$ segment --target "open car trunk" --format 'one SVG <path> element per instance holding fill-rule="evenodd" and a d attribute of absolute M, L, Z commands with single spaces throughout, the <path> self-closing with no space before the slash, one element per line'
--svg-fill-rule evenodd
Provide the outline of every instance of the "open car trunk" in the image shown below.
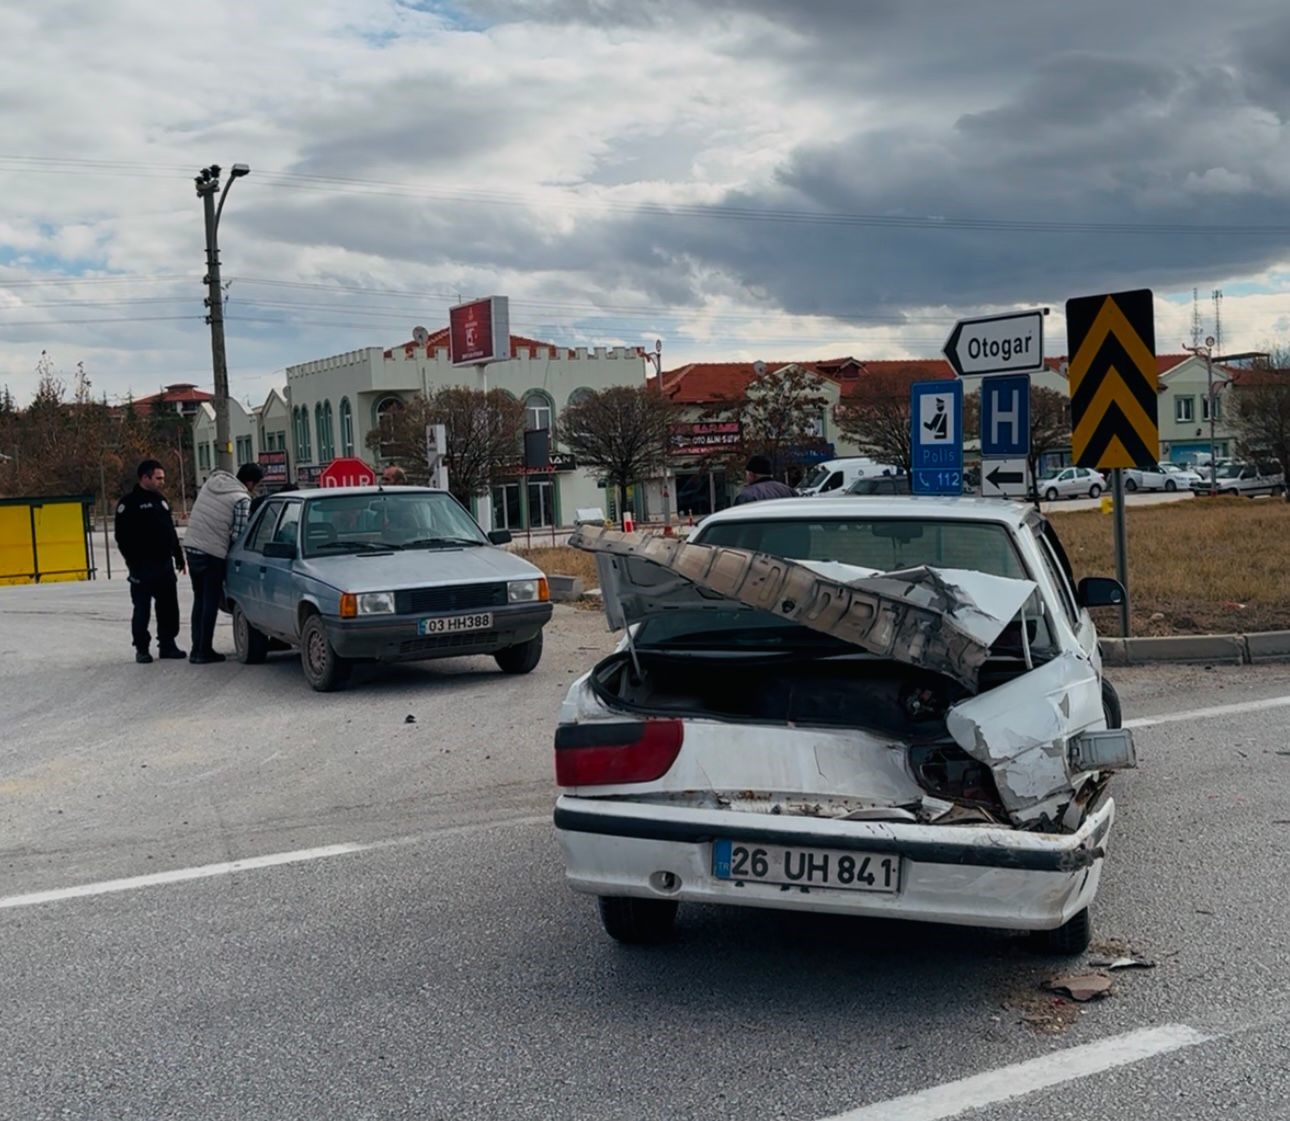
<path fill-rule="evenodd" d="M 742 785 L 734 740 L 765 756 L 759 773 L 779 772 L 788 793 L 818 795 L 817 806 L 836 794 L 844 811 L 855 797 L 875 810 L 883 803 L 921 821 L 962 821 L 964 810 L 1021 828 L 1055 832 L 1074 830 L 1103 784 L 1082 736 L 1105 727 L 1099 674 L 1085 656 L 1069 652 L 1032 657 L 1024 605 L 1036 590 L 1033 582 L 931 567 L 884 574 L 837 564 L 798 562 L 749 551 L 597 529 L 582 530 L 571 544 L 597 553 L 610 625 L 627 629 L 626 647 L 598 664 L 587 683 L 600 705 L 612 712 L 695 721 L 697 764 L 658 784 L 657 792 L 674 796 L 697 777 L 719 790 Z M 818 763 L 823 750 L 833 761 L 828 772 Z"/>

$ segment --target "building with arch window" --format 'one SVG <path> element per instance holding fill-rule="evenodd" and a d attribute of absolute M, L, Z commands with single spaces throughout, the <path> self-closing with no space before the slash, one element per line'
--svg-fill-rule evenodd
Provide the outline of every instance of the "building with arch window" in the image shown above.
<path fill-rule="evenodd" d="M 580 469 L 559 443 L 558 416 L 567 403 L 590 391 L 646 382 L 646 363 L 640 347 L 565 348 L 512 334 L 510 361 L 487 366 L 487 388 L 507 392 L 524 405 L 526 428 L 550 432 L 552 455 L 545 469 L 527 469 L 518 463 L 494 481 L 490 498 L 493 527 L 519 530 L 571 525 L 579 508 L 598 508 L 609 514 L 613 496 L 592 473 Z M 287 392 L 293 414 L 304 417 L 313 437 L 294 445 L 297 479 L 307 485 L 334 455 L 354 454 L 379 469 L 385 461 L 379 437 L 383 418 L 417 394 L 449 386 L 484 387 L 475 369 L 450 364 L 447 327 L 431 334 L 423 346 L 411 341 L 388 349 L 368 348 L 287 367 Z M 332 430 L 328 417 L 338 417 L 338 427 Z M 321 434 L 334 433 L 325 444 Z"/>
<path fill-rule="evenodd" d="M 233 441 L 235 466 L 252 461 L 262 462 L 271 485 L 284 483 L 291 477 L 291 466 L 295 459 L 295 418 L 283 390 L 273 388 L 262 405 L 249 407 L 236 399 L 230 399 L 230 437 Z M 193 415 L 192 424 L 197 487 L 202 485 L 214 469 L 216 460 L 215 415 L 213 404 L 203 401 Z"/>

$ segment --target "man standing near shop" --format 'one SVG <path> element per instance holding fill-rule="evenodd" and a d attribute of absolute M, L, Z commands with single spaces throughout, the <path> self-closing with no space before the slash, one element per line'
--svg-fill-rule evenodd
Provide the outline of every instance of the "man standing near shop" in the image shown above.
<path fill-rule="evenodd" d="M 765 455 L 754 455 L 747 461 L 745 477 L 746 483 L 734 500 L 734 504 L 738 505 L 779 498 L 794 497 L 795 492 L 785 484 L 773 478 L 771 461 Z"/>
<path fill-rule="evenodd" d="M 151 664 L 149 624 L 154 601 L 158 636 L 159 656 L 164 659 L 182 659 L 186 653 L 176 645 L 179 623 L 176 570 L 181 573 L 185 570 L 185 558 L 179 542 L 170 508 L 163 494 L 166 478 L 162 463 L 148 458 L 138 465 L 136 487 L 117 504 L 115 523 L 115 541 L 126 563 L 133 607 L 132 638 L 136 651 L 136 663 Z"/>
<path fill-rule="evenodd" d="M 226 559 L 231 546 L 246 528 L 251 509 L 252 493 L 263 478 L 263 469 L 256 463 L 247 463 L 240 466 L 235 476 L 224 470 L 215 470 L 203 485 L 191 510 L 184 544 L 194 596 L 191 620 L 191 643 L 190 664 L 224 663 L 226 656 L 213 650 L 213 636 L 223 596 Z"/>

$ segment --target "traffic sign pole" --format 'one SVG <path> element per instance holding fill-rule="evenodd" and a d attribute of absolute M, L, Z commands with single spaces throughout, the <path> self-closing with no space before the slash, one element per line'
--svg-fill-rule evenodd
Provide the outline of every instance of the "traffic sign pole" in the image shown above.
<path fill-rule="evenodd" d="M 1130 638 L 1130 606 L 1127 552 L 1127 531 L 1124 505 L 1125 495 L 1123 479 L 1123 468 L 1113 468 L 1112 475 L 1113 513 L 1117 579 L 1124 589 L 1125 594 L 1120 604 L 1120 627 L 1121 637 Z"/>

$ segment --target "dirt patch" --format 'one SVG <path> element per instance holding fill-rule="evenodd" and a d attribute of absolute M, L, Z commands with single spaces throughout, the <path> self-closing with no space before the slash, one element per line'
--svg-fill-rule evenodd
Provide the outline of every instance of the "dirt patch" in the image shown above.
<path fill-rule="evenodd" d="M 1132 633 L 1138 636 L 1249 632 L 1290 629 L 1290 582 L 1285 579 L 1285 557 L 1290 554 L 1290 503 L 1266 499 L 1219 498 L 1128 508 L 1127 517 Z M 1052 519 L 1078 577 L 1115 574 L 1112 518 L 1094 509 L 1069 513 L 1053 512 Z M 1101 634 L 1118 634 L 1118 611 L 1094 611 Z"/>
<path fill-rule="evenodd" d="M 1017 1022 L 1042 1035 L 1053 1036 L 1062 1035 L 1079 1020 L 1083 1012 L 1075 1002 L 1067 998 L 1044 992 L 1022 991 L 1004 1000 L 1002 1008 L 1017 1015 Z"/>
<path fill-rule="evenodd" d="M 518 555 L 536 566 L 546 574 L 579 577 L 583 580 L 585 589 L 599 587 L 599 579 L 594 554 L 563 546 L 516 550 Z"/>

